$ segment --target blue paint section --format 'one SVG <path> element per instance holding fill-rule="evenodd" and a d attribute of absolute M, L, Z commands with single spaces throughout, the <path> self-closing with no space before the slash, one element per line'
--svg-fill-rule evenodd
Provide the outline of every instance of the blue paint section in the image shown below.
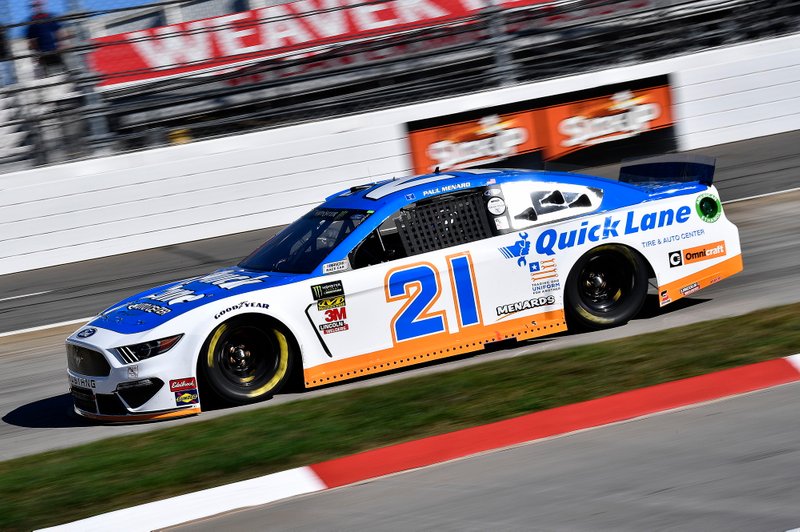
<path fill-rule="evenodd" d="M 435 271 L 428 265 L 418 265 L 410 268 L 393 272 L 388 279 L 389 296 L 393 298 L 410 297 L 411 301 L 394 322 L 395 334 L 397 341 L 404 341 L 445 331 L 444 319 L 441 315 L 418 319 L 432 301 L 438 296 L 439 288 Z M 410 285 L 417 284 L 420 289 L 415 295 L 411 295 Z"/>
<path fill-rule="evenodd" d="M 473 273 L 467 256 L 459 256 L 450 259 L 455 287 L 456 296 L 460 319 L 460 325 L 464 327 L 480 323 L 477 299 L 475 291 L 476 289 L 473 277 Z"/>
<path fill-rule="evenodd" d="M 204 305 L 224 299 L 306 279 L 310 276 L 278 273 L 250 271 L 239 268 L 226 268 L 202 276 L 160 286 L 130 297 L 104 311 L 100 316 L 91 322 L 93 326 L 107 329 L 123 334 L 132 334 L 139 333 L 155 328 L 171 319 Z"/>

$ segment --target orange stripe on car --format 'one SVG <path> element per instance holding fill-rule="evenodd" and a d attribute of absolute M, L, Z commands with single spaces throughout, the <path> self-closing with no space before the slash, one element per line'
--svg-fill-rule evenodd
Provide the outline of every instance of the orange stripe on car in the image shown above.
<path fill-rule="evenodd" d="M 658 289 L 659 295 L 659 304 L 662 306 L 687 296 L 718 282 L 743 270 L 743 263 L 741 253 L 723 261 L 715 265 L 665 285 L 660 285 Z"/>
<path fill-rule="evenodd" d="M 500 323 L 489 324 L 479 328 L 471 327 L 454 334 L 444 333 L 406 341 L 395 347 L 322 364 L 304 370 L 304 379 L 306 387 L 314 387 L 427 362 L 448 357 L 480 350 L 485 344 L 508 339 L 526 340 L 567 330 L 563 309 L 519 318 Z"/>

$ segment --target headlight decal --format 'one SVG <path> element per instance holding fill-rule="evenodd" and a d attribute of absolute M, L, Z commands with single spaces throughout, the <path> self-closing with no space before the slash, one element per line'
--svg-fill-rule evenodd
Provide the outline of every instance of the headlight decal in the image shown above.
<path fill-rule="evenodd" d="M 116 353 L 122 358 L 125 363 L 129 364 L 145 360 L 164 353 L 173 348 L 178 342 L 182 338 L 183 334 L 172 336 L 157 340 L 124 346 L 115 348 Z"/>

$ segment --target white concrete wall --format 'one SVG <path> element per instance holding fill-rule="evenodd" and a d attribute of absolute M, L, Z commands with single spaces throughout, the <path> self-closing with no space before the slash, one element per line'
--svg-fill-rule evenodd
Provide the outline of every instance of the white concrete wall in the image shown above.
<path fill-rule="evenodd" d="M 797 129 L 800 101 L 800 35 L 670 59 L 508 88 L 406 107 L 255 133 L 8 174 L 0 176 L 0 274 L 72 262 L 287 223 L 331 193 L 358 183 L 410 173 L 411 163 L 404 129 L 405 122 L 663 74 L 673 74 L 678 139 L 681 149 L 691 149 Z"/>

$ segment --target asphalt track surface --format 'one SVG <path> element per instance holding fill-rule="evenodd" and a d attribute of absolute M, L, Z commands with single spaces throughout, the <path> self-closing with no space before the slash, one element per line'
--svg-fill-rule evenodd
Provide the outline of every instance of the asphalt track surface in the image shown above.
<path fill-rule="evenodd" d="M 455 461 L 190 523 L 177 530 L 258 530 L 266 527 L 276 530 L 459 530 L 636 531 L 645 530 L 789 530 L 800 526 L 800 485 L 797 464 L 800 459 L 800 432 L 796 406 L 800 385 L 795 383 L 708 404 L 603 427 Z"/>
<path fill-rule="evenodd" d="M 797 398 L 800 393 L 799 382 L 703 405 L 594 429 L 464 459 L 189 523 L 171 530 L 213 531 L 278 530 L 359 530 L 382 531 L 407 530 L 468 531 L 504 530 L 581 531 L 704 530 L 709 531 L 784 531 L 800 527 L 800 474 L 797 467 L 800 456 L 800 426 L 797 422 Z"/>
<path fill-rule="evenodd" d="M 514 348 L 465 358 L 304 393 L 283 394 L 265 404 L 273 405 L 431 372 L 448 371 L 464 365 L 540 351 L 644 333 L 793 302 L 800 300 L 800 190 L 726 205 L 726 215 L 740 227 L 746 271 L 692 297 L 659 310 L 652 296 L 639 318 L 625 326 L 609 331 L 539 340 Z M 259 231 L 0 277 L 0 332 L 77 319 L 92 315 L 127 295 L 167 281 L 193 276 L 236 262 L 275 230 Z M 264 406 L 263 404 L 204 413 L 196 418 L 127 426 L 100 426 L 72 416 L 65 373 L 64 338 L 77 328 L 78 324 L 0 338 L 0 460 L 120 435 L 158 429 Z M 719 157 L 717 184 L 724 200 L 800 187 L 800 131 L 701 151 Z M 22 297 L 39 291 L 45 294 Z"/>

